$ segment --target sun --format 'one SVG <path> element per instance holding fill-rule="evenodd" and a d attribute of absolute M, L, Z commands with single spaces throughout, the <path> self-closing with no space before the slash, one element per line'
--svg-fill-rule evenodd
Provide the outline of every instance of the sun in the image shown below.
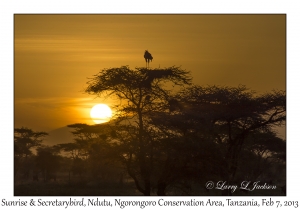
<path fill-rule="evenodd" d="M 93 106 L 90 112 L 90 115 L 93 121 L 97 124 L 104 123 L 108 121 L 109 121 L 112 116 L 112 111 L 108 105 L 104 104 L 98 104 L 94 106 Z"/>

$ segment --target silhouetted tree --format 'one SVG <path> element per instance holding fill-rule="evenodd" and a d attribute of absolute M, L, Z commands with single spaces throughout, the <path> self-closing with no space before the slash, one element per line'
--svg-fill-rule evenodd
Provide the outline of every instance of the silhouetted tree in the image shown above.
<path fill-rule="evenodd" d="M 37 149 L 36 162 L 36 167 L 41 173 L 44 181 L 48 181 L 52 179 L 55 181 L 56 181 L 56 173 L 59 169 L 60 167 L 60 163 L 61 157 L 57 154 L 59 153 L 59 149 L 55 146 L 52 147 L 48 146 L 42 146 L 44 147 L 40 147 Z"/>
<path fill-rule="evenodd" d="M 114 96 L 120 100 L 120 105 L 116 106 L 117 112 L 114 123 L 110 123 L 111 132 L 107 133 L 106 138 L 110 139 L 108 150 L 113 149 L 126 168 L 128 173 L 133 179 L 138 190 L 145 195 L 150 195 L 151 189 L 156 189 L 158 195 L 172 194 L 178 186 L 184 194 L 193 194 L 192 185 L 196 182 L 204 185 L 208 178 L 212 180 L 225 180 L 231 184 L 245 175 L 244 164 L 248 162 L 255 177 L 266 173 L 267 168 L 277 162 L 284 164 L 285 151 L 283 146 L 285 142 L 274 134 L 274 126 L 282 126 L 285 122 L 285 91 L 279 91 L 263 94 L 257 94 L 244 87 L 192 86 L 186 88 L 175 94 L 168 87 L 176 85 L 190 85 L 190 78 L 188 72 L 176 67 L 150 70 L 145 68 L 138 68 L 131 70 L 127 65 L 119 68 L 105 69 L 90 79 L 86 92 L 100 96 Z"/>
<path fill-rule="evenodd" d="M 14 131 L 14 174 L 15 178 L 20 169 L 25 177 L 25 178 L 29 178 L 29 173 L 32 168 L 34 164 L 32 158 L 34 149 L 42 145 L 43 137 L 49 135 L 45 132 L 35 132 L 31 129 L 24 127 L 21 128 L 15 128 Z"/>
<path fill-rule="evenodd" d="M 103 180 L 108 178 L 112 176 L 112 173 L 118 171 L 118 166 L 116 165 L 117 153 L 113 150 L 112 146 L 112 142 L 113 138 L 111 136 L 112 126 L 106 123 L 102 124 L 94 125 L 90 125 L 78 123 L 70 125 L 67 126 L 73 129 L 72 133 L 74 136 L 74 142 L 65 144 L 61 144 L 57 145 L 62 151 L 67 152 L 68 156 L 72 159 L 72 163 L 69 167 L 69 172 L 71 172 L 75 175 L 79 175 L 81 179 L 84 174 L 87 179 L 99 179 Z"/>
<path fill-rule="evenodd" d="M 169 112 L 157 112 L 151 116 L 151 124 L 156 127 L 157 136 L 156 138 L 159 142 L 157 150 L 160 156 L 156 158 L 157 178 L 157 185 L 156 187 L 158 195 L 164 195 L 175 190 L 186 195 L 195 195 L 192 188 L 194 184 L 203 181 L 204 183 L 208 180 L 214 180 L 214 178 L 219 177 L 223 170 L 221 166 L 224 164 L 224 158 L 222 157 L 223 149 L 214 141 L 210 135 L 208 125 L 197 120 L 196 114 L 192 117 L 179 110 L 184 106 L 178 102 L 174 103 L 172 102 L 176 99 L 172 99 L 170 104 L 166 104 L 166 108 L 172 106 Z M 173 105 L 178 104 L 179 108 Z M 201 183 L 203 187 L 205 185 Z"/>
<path fill-rule="evenodd" d="M 249 180 L 273 181 L 278 183 L 275 184 L 281 184 L 279 183 L 286 180 L 282 174 L 285 174 L 285 170 L 275 171 L 273 172 L 274 168 L 284 168 L 285 164 L 286 148 L 286 142 L 282 139 L 276 136 L 276 134 L 270 130 L 267 129 L 263 130 L 257 130 L 250 133 L 246 139 L 244 145 L 242 149 L 238 163 L 238 168 L 236 174 L 236 180 L 242 180 L 246 178 Z"/>
<path fill-rule="evenodd" d="M 208 178 L 211 180 L 225 180 L 230 183 L 247 175 L 249 179 L 251 174 L 253 179 L 258 177 L 261 174 L 267 172 L 270 167 L 279 162 L 283 163 L 285 155 L 285 141 L 277 137 L 272 130 L 274 126 L 282 125 L 285 121 L 285 95 L 284 91 L 276 91 L 266 94 L 258 95 L 242 86 L 236 88 L 232 87 L 226 87 L 210 86 L 206 87 L 194 86 L 183 90 L 173 97 L 166 106 L 169 107 L 169 112 L 157 112 L 152 114 L 150 123 L 157 128 L 156 131 L 160 132 L 160 146 L 165 147 L 160 149 L 160 151 L 168 151 L 161 158 L 162 171 L 158 189 L 161 195 L 165 194 L 165 190 L 169 186 L 175 185 L 187 179 L 202 182 L 203 187 Z M 174 170 L 167 170 L 172 165 L 177 167 L 178 173 L 170 173 Z M 248 172 L 244 169 L 249 165 Z"/>
<path fill-rule="evenodd" d="M 225 149 L 225 154 L 224 158 L 226 162 L 224 170 L 226 174 L 225 178 L 229 183 L 234 181 L 237 170 L 238 170 L 241 153 L 245 147 L 249 136 L 260 131 L 260 137 L 275 126 L 280 126 L 284 124 L 286 119 L 286 97 L 284 91 L 272 91 L 274 92 L 258 95 L 243 86 L 235 87 L 226 87 L 210 86 L 206 87 L 194 86 L 182 91 L 176 96 L 179 105 L 178 109 L 191 120 L 198 121 L 200 129 L 201 125 L 206 128 L 211 139 Z M 266 144 L 268 151 L 272 151 L 272 144 Z M 274 137 L 271 141 L 278 142 Z M 255 152 L 259 152 L 258 147 Z"/>
<path fill-rule="evenodd" d="M 151 130 L 147 122 L 151 113 L 165 109 L 164 104 L 169 100 L 169 96 L 171 91 L 166 88 L 165 84 L 170 82 L 174 85 L 181 85 L 190 84 L 191 79 L 189 76 L 189 72 L 178 67 L 173 67 L 162 69 L 155 69 L 151 70 L 144 68 L 137 68 L 133 70 L 126 66 L 118 68 L 105 69 L 90 79 L 86 92 L 90 94 L 95 94 L 101 96 L 114 96 L 121 100 L 121 105 L 117 108 L 119 120 L 128 120 L 127 122 L 130 126 L 122 130 L 130 136 L 132 144 L 128 148 L 134 147 L 134 150 L 130 150 L 122 156 L 126 159 L 126 166 L 129 174 L 134 179 L 138 190 L 145 195 L 150 195 L 153 161 L 153 142 L 149 133 Z"/>

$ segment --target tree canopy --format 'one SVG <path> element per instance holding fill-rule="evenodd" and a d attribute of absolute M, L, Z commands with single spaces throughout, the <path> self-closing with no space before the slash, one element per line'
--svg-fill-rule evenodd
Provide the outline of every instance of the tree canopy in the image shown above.
<path fill-rule="evenodd" d="M 164 195 L 168 187 L 177 186 L 190 179 L 197 180 L 200 174 L 195 171 L 201 171 L 204 178 L 206 173 L 216 177 L 222 177 L 233 183 L 237 179 L 236 174 L 242 173 L 239 169 L 243 155 L 248 153 L 248 157 L 258 155 L 262 158 L 266 151 L 271 151 L 267 154 L 272 156 L 284 154 L 282 149 L 277 150 L 272 148 L 266 141 L 261 141 L 260 147 L 254 140 L 254 136 L 260 140 L 265 136 L 272 136 L 274 126 L 279 126 L 285 123 L 286 101 L 284 91 L 275 91 L 264 94 L 257 94 L 243 86 L 234 87 L 208 86 L 191 85 L 191 78 L 188 72 L 177 67 L 172 67 L 164 69 L 154 69 L 138 68 L 131 70 L 127 65 L 119 68 L 105 69 L 88 81 L 87 93 L 102 96 L 114 96 L 124 102 L 117 109 L 120 113 L 118 120 L 132 119 L 129 124 L 122 125 L 117 132 L 122 132 L 123 137 L 116 138 L 122 151 L 120 156 L 123 160 L 129 174 L 135 181 L 138 190 L 148 196 L 151 188 L 156 188 L 159 195 Z M 284 144 L 280 138 L 272 137 L 270 141 L 277 141 L 278 146 Z M 179 85 L 181 90 L 177 92 L 172 91 L 173 85 Z M 269 149 L 262 151 L 263 145 Z M 222 167 L 213 167 L 212 163 Z"/>

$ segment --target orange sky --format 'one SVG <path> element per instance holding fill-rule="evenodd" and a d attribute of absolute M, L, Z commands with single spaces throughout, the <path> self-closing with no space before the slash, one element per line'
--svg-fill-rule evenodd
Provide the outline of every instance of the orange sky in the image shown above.
<path fill-rule="evenodd" d="M 193 77 L 193 82 L 200 85 L 224 85 L 235 86 L 242 84 L 261 93 L 275 89 L 285 90 L 286 86 L 286 15 L 280 15 L 14 15 L 14 119 L 15 127 L 25 126 L 37 131 L 48 131 L 74 123 L 93 123 L 89 116 L 89 110 L 95 103 L 105 103 L 109 105 L 115 103 L 109 99 L 98 99 L 84 93 L 88 78 L 105 68 L 129 65 L 131 68 L 145 66 L 143 55 L 147 48 L 155 59 L 149 66 L 155 68 L 159 67 L 179 66 L 190 71 Z"/>

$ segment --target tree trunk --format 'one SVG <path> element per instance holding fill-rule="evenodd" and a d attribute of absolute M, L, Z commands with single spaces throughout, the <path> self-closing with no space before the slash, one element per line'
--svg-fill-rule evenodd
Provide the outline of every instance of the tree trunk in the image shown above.
<path fill-rule="evenodd" d="M 164 182 L 158 182 L 157 187 L 157 195 L 160 196 L 165 196 L 166 194 L 165 195 L 166 183 Z"/>
<path fill-rule="evenodd" d="M 144 135 L 144 131 L 142 115 L 140 108 L 138 108 L 139 124 L 139 144 L 140 148 L 139 155 L 139 162 L 141 175 L 144 182 L 144 189 L 145 189 L 143 193 L 146 196 L 150 196 L 151 191 L 150 174 L 149 166 L 146 160 L 145 142 Z"/>

